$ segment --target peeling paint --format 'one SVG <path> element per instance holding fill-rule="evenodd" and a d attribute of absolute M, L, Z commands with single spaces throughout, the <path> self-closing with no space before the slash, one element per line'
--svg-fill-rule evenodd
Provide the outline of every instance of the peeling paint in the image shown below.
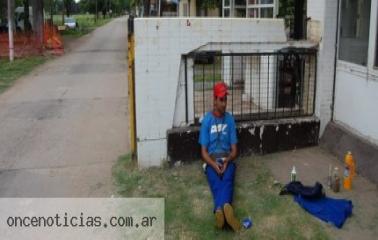
<path fill-rule="evenodd" d="M 300 121 L 293 121 L 287 124 L 287 120 L 265 121 L 255 121 L 248 123 L 237 123 L 238 136 L 241 143 L 239 151 L 241 156 L 249 156 L 251 153 L 266 154 L 284 150 L 291 150 L 304 147 L 316 145 L 318 140 L 318 134 L 319 122 L 314 116 L 312 124 L 300 124 Z M 181 161 L 181 164 L 185 162 L 200 158 L 200 148 L 198 141 L 200 126 L 191 126 L 187 128 L 173 128 L 167 131 L 168 156 L 172 159 L 172 164 L 177 161 Z M 297 134 L 293 134 L 293 129 L 296 129 Z M 244 128 L 242 127 L 248 124 L 248 127 Z M 258 125 L 258 123 L 262 124 L 264 125 Z M 291 129 L 288 128 L 290 124 Z"/>
<path fill-rule="evenodd" d="M 264 126 L 263 124 L 260 128 L 260 140 L 262 140 L 262 138 L 264 130 Z"/>

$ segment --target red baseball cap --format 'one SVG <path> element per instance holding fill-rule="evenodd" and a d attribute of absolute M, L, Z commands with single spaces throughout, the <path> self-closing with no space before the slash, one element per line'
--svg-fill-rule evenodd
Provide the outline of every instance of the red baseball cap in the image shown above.
<path fill-rule="evenodd" d="M 215 84 L 213 89 L 214 93 L 214 97 L 223 97 L 228 95 L 227 89 L 228 91 L 227 85 L 223 82 L 219 82 Z"/>

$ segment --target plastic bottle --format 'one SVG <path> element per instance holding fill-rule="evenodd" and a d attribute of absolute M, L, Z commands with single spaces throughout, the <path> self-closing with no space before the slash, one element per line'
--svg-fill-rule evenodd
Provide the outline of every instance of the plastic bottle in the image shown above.
<path fill-rule="evenodd" d="M 353 189 L 352 188 L 352 177 L 351 172 L 348 166 L 346 166 L 344 170 L 344 174 L 343 185 L 344 189 L 349 190 Z"/>
<path fill-rule="evenodd" d="M 340 179 L 338 171 L 338 167 L 335 167 L 334 170 L 333 175 L 332 188 L 335 193 L 340 191 Z"/>
<path fill-rule="evenodd" d="M 327 182 L 327 187 L 330 188 L 332 187 L 332 166 L 333 165 L 329 164 L 329 168 Z"/>
<path fill-rule="evenodd" d="M 296 170 L 295 166 L 293 166 L 290 176 L 290 180 L 291 182 L 296 181 L 296 173 L 297 175 Z"/>
<path fill-rule="evenodd" d="M 352 178 L 355 177 L 356 173 L 355 169 L 356 169 L 355 165 L 355 161 L 354 160 L 351 152 L 349 150 L 345 156 L 345 160 L 344 158 L 345 165 L 349 168 L 350 174 Z"/>

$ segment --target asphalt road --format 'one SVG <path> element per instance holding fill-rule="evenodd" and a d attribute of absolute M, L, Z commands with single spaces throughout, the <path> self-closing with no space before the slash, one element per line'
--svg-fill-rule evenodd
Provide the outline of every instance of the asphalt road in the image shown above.
<path fill-rule="evenodd" d="M 111 168 L 119 156 L 129 152 L 127 104 L 127 18 L 119 18 L 87 35 L 71 44 L 72 49 L 63 56 L 48 62 L 28 75 L 17 81 L 15 85 L 0 96 L 0 197 L 108 197 L 115 193 L 112 181 Z"/>

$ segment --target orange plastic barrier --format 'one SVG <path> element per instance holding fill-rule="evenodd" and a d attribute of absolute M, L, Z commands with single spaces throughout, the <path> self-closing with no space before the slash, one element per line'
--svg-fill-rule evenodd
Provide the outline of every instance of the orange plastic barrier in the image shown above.
<path fill-rule="evenodd" d="M 52 50 L 53 53 L 59 55 L 64 53 L 63 42 L 60 35 L 58 30 L 56 26 L 54 25 L 49 24 L 45 24 L 44 27 L 44 44 L 46 48 L 47 49 Z"/>
<path fill-rule="evenodd" d="M 14 33 L 14 51 L 16 57 L 23 57 L 37 55 L 41 55 L 46 49 L 53 54 L 60 55 L 64 53 L 63 41 L 57 29 L 57 27 L 46 23 L 44 27 L 43 45 L 38 41 L 36 36 L 33 33 L 17 32 Z M 4 33 L 0 33 L 0 57 L 5 57 L 9 56 L 9 37 L 7 32 L 2 32 Z"/>

